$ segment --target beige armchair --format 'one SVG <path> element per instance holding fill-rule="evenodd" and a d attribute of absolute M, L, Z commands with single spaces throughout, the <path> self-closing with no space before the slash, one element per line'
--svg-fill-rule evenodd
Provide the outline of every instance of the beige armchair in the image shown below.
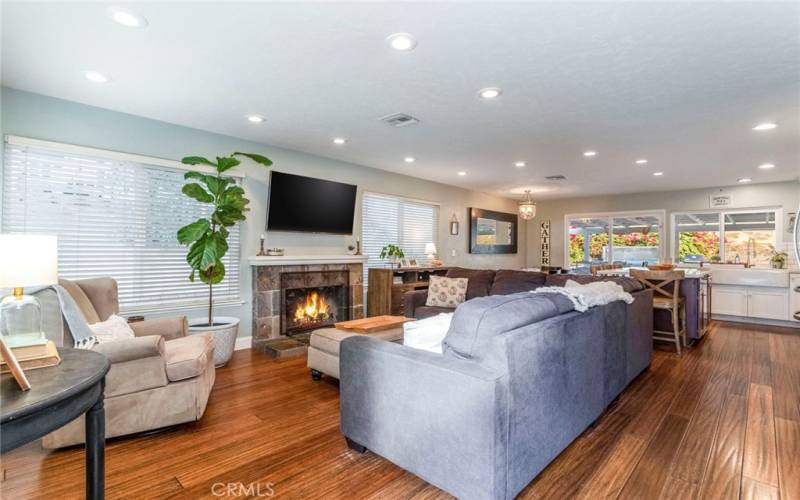
<path fill-rule="evenodd" d="M 183 316 L 149 320 L 130 324 L 136 338 L 98 344 L 93 349 L 106 355 L 112 364 L 106 378 L 105 399 L 106 437 L 121 436 L 197 420 L 202 417 L 215 379 L 214 353 L 214 339 L 208 334 L 187 336 L 187 319 Z M 111 314 L 119 314 L 117 282 L 109 277 L 76 281 L 61 280 L 60 285 L 66 289 L 75 301 L 89 324 L 106 320 Z M 59 448 L 84 442 L 84 423 L 81 417 L 43 438 L 44 448 Z M 55 319 L 54 314 L 60 315 L 60 311 L 52 306 L 55 300 L 45 298 L 45 327 L 47 335 L 59 345 L 71 348 L 73 340 L 65 324 Z"/>

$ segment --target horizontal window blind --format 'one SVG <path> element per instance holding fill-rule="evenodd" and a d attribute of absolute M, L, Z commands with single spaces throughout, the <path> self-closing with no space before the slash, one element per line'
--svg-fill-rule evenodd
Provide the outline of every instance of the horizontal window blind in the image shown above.
<path fill-rule="evenodd" d="M 57 145 L 37 146 L 6 144 L 4 157 L 2 223 L 2 232 L 53 234 L 58 236 L 60 278 L 72 279 L 108 276 L 118 280 L 121 309 L 127 312 L 161 308 L 199 305 L 207 300 L 208 288 L 198 280 L 194 284 L 188 281 L 190 269 L 185 260 L 187 248 L 177 243 L 176 234 L 180 227 L 210 213 L 210 207 L 181 194 L 184 172 L 171 168 L 70 152 L 67 144 L 61 152 Z M 238 226 L 231 231 L 228 252 L 223 261 L 227 272 L 224 281 L 214 287 L 215 302 L 239 300 L 239 280 L 240 232 Z"/>
<path fill-rule="evenodd" d="M 364 283 L 367 283 L 367 272 L 370 267 L 382 267 L 386 265 L 379 257 L 382 248 L 388 244 L 399 245 L 407 258 L 415 258 L 421 262 L 428 260 L 424 250 L 426 243 L 438 241 L 439 206 L 433 204 L 405 199 L 382 194 L 364 193 L 362 203 L 362 251 L 368 258 L 365 267 Z"/>

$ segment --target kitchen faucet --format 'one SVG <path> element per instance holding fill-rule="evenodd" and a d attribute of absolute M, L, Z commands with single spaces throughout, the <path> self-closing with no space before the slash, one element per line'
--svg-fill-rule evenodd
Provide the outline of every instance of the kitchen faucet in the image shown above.
<path fill-rule="evenodd" d="M 746 250 L 746 263 L 745 267 L 748 268 L 752 267 L 751 260 L 751 243 L 752 245 L 752 253 L 755 258 L 755 242 L 754 238 L 748 238 Z"/>

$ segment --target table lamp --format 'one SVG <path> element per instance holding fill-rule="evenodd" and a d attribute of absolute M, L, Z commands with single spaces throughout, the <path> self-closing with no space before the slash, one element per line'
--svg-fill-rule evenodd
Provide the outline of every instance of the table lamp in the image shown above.
<path fill-rule="evenodd" d="M 429 262 L 433 261 L 436 257 L 437 249 L 434 243 L 430 242 L 426 243 L 424 251 L 427 255 L 427 257 Z"/>
<path fill-rule="evenodd" d="M 13 293 L 0 299 L 0 332 L 9 347 L 15 347 L 45 344 L 47 340 L 42 329 L 42 314 L 40 301 L 35 297 L 24 294 L 24 287 L 45 286 L 56 284 L 58 280 L 57 236 L 22 234 L 0 234 L 0 289 L 12 289 Z"/>

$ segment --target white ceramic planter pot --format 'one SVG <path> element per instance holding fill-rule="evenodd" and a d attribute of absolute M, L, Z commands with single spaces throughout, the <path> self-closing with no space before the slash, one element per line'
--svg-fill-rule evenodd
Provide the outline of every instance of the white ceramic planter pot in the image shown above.
<path fill-rule="evenodd" d="M 239 318 L 222 316 L 213 316 L 214 326 L 208 326 L 208 317 L 202 317 L 190 318 L 188 321 L 190 335 L 208 332 L 212 334 L 215 340 L 214 362 L 216 367 L 224 366 L 229 360 L 233 353 L 238 332 Z"/>

